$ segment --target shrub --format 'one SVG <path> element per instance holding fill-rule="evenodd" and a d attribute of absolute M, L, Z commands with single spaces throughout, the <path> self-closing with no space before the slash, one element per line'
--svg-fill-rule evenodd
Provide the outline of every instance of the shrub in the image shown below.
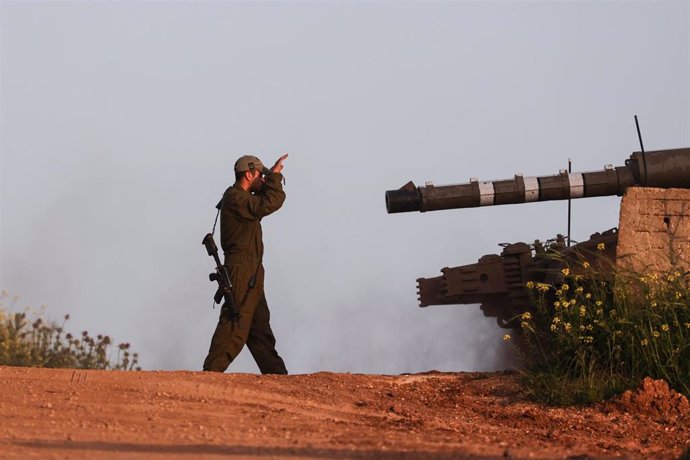
<path fill-rule="evenodd" d="M 112 344 L 110 336 L 98 335 L 94 338 L 86 331 L 76 336 L 64 332 L 64 326 L 70 315 L 65 315 L 61 325 L 45 321 L 39 316 L 30 321 L 26 312 L 12 312 L 5 309 L 2 303 L 8 296 L 4 291 L 0 297 L 0 365 L 38 367 L 95 369 L 138 370 L 138 354 L 130 352 L 130 343 L 121 343 L 117 345 L 117 352 L 115 360 L 111 362 L 109 350 Z"/>
<path fill-rule="evenodd" d="M 534 309 L 521 315 L 521 326 L 525 349 L 526 367 L 523 373 L 527 387 L 534 397 L 544 402 L 561 405 L 588 403 L 605 399 L 618 392 L 635 386 L 646 376 L 664 379 L 676 390 L 690 396 L 690 275 L 678 272 L 637 274 L 625 272 L 610 265 L 608 270 L 596 272 L 585 259 L 576 262 L 564 263 L 562 274 L 563 281 L 555 284 L 527 283 Z M 597 261 L 596 266 L 606 266 L 601 261 Z"/>

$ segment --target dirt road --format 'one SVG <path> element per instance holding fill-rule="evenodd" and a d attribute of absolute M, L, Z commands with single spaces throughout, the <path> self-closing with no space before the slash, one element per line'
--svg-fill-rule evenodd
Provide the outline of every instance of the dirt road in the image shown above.
<path fill-rule="evenodd" d="M 431 458 L 438 459 L 511 457 L 516 458 L 604 458 L 624 456 L 631 458 L 676 458 L 690 445 L 690 419 L 663 421 L 653 416 L 631 415 L 622 409 L 584 408 L 549 408 L 527 401 L 513 373 L 432 373 L 394 376 L 321 373 L 305 375 L 275 376 L 189 372 L 132 372 L 37 369 L 0 367 L 1 414 L 0 451 L 1 458 L 307 458 Z"/>

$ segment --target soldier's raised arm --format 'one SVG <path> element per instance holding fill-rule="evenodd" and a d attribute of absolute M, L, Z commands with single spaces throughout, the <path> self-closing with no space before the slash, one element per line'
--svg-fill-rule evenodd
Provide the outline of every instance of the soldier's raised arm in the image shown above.
<path fill-rule="evenodd" d="M 282 171 L 284 167 L 283 163 L 289 154 L 283 154 L 276 162 L 264 178 L 263 188 L 261 192 L 250 197 L 248 204 L 250 213 L 256 218 L 260 219 L 280 209 L 285 200 L 286 196 L 282 186 L 283 180 Z"/>

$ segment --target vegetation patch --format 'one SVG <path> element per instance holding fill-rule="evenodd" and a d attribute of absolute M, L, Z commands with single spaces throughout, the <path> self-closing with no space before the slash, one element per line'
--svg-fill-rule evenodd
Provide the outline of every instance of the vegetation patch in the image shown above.
<path fill-rule="evenodd" d="M 540 401 L 557 405 L 585 404 L 606 399 L 627 389 L 635 388 L 645 377 L 665 380 L 675 390 L 690 397 L 690 274 L 679 271 L 639 274 L 625 272 L 609 263 L 608 269 L 595 269 L 583 258 L 576 262 L 564 262 L 562 281 L 552 284 L 527 282 L 534 309 L 521 315 L 521 336 L 525 347 L 521 351 L 525 356 L 524 381 L 529 392 Z M 595 267 L 606 267 L 605 260 L 597 260 Z"/>
<path fill-rule="evenodd" d="M 26 312 L 12 312 L 13 306 L 5 308 L 4 303 L 9 297 L 4 291 L 0 297 L 0 365 L 15 366 L 58 368 L 102 369 L 125 370 L 141 370 L 138 366 L 138 354 L 130 352 L 130 343 L 120 343 L 115 346 L 109 336 L 99 334 L 94 338 L 85 330 L 79 336 L 65 332 L 64 327 L 70 315 L 65 315 L 61 325 L 47 321 L 37 314 L 31 320 Z M 16 296 L 12 302 L 16 303 Z"/>

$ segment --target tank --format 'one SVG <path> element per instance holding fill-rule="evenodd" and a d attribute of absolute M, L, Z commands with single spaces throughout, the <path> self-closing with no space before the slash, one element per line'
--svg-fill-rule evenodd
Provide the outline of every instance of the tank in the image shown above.
<path fill-rule="evenodd" d="M 499 254 L 489 254 L 481 257 L 476 263 L 441 269 L 442 276 L 417 279 L 419 306 L 466 304 L 479 304 L 485 316 L 494 317 L 502 328 L 517 328 L 519 324 L 518 315 L 532 308 L 526 286 L 527 281 L 557 284 L 562 281 L 562 268 L 570 261 L 588 262 L 596 269 L 590 272 L 606 272 L 615 260 L 617 240 L 617 228 L 590 235 L 588 240 L 568 246 L 562 234 L 543 242 L 537 240 L 529 244 L 522 242 L 500 244 L 503 248 Z M 518 174 L 512 179 L 481 182 L 473 178 L 469 183 L 436 187 L 429 183 L 422 187 L 416 187 L 411 181 L 400 189 L 386 191 L 386 205 L 388 213 L 426 211 L 604 196 L 622 195 L 628 187 L 637 186 L 665 188 L 690 188 L 690 148 L 632 153 L 623 166 L 614 167 L 609 165 L 598 171 L 575 173 L 561 171 L 556 175 L 528 177 Z"/>

